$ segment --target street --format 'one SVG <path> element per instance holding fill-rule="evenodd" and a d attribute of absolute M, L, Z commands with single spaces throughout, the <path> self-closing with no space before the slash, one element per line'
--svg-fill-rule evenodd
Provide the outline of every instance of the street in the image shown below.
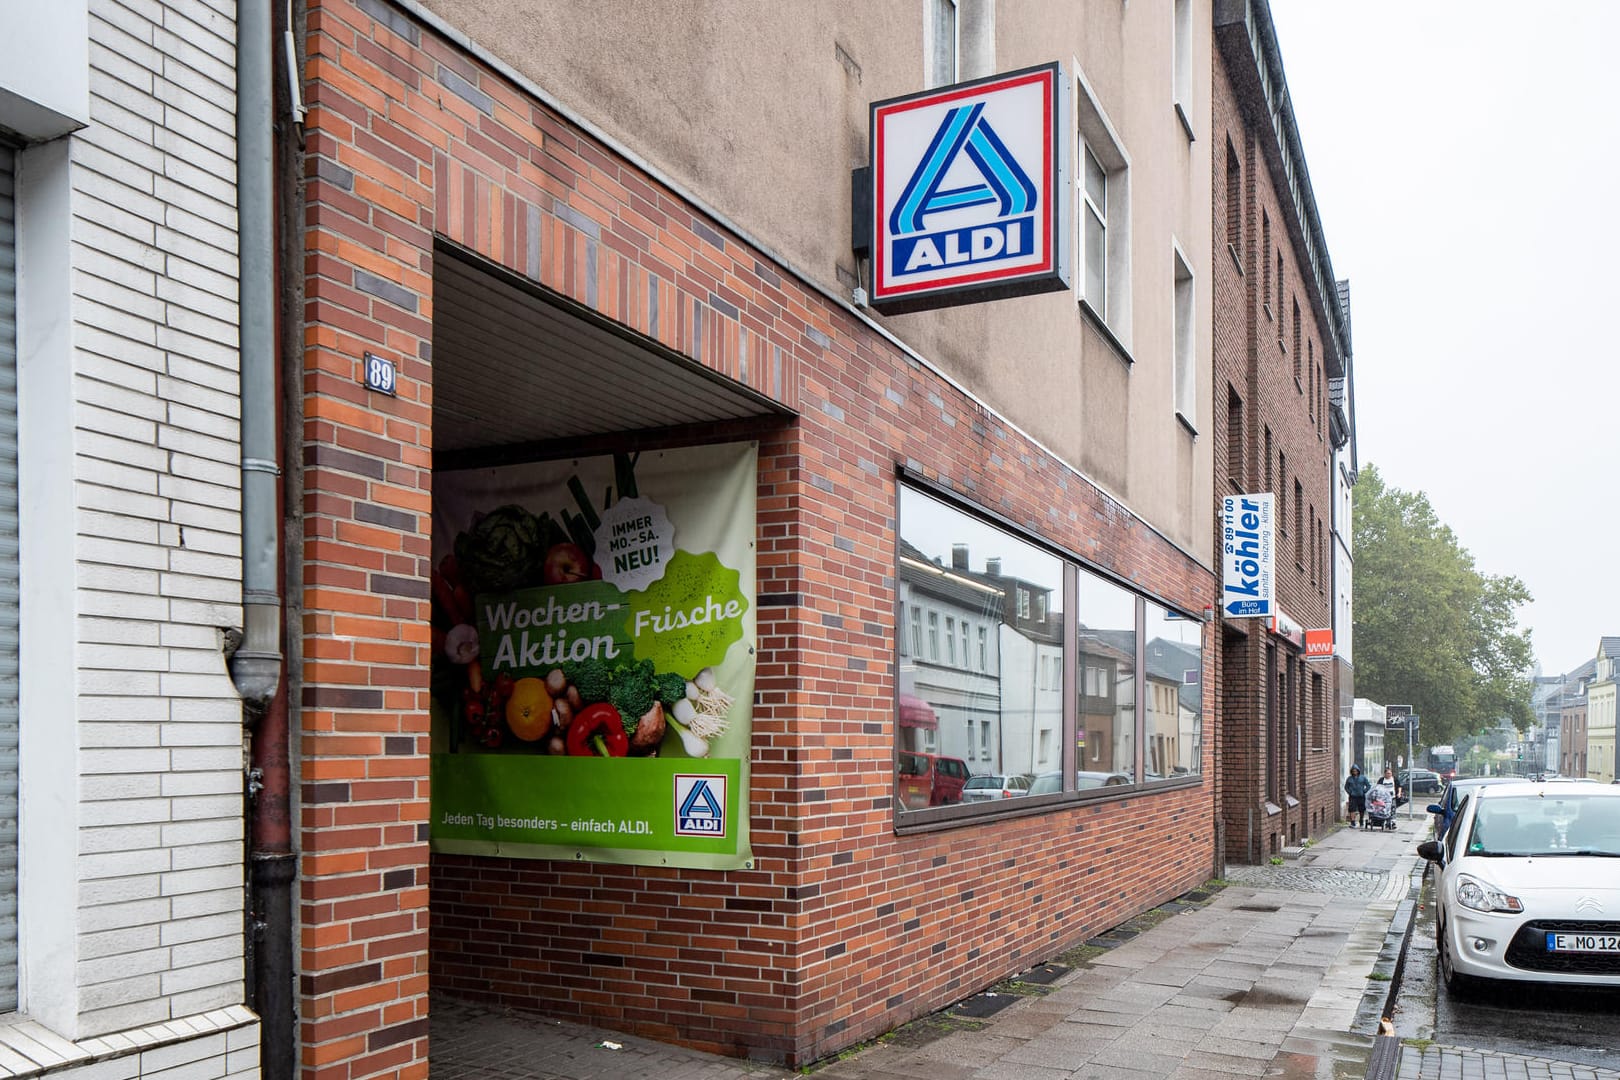
<path fill-rule="evenodd" d="M 1512 1054 L 1555 1059 L 1608 1069 L 1620 1068 L 1620 990 L 1568 988 L 1532 983 L 1488 985 L 1460 1000 L 1439 984 L 1430 880 L 1425 881 L 1422 906 L 1412 929 L 1403 981 L 1395 1014 L 1396 1033 L 1406 1039 L 1427 1039 L 1442 1044 Z"/>

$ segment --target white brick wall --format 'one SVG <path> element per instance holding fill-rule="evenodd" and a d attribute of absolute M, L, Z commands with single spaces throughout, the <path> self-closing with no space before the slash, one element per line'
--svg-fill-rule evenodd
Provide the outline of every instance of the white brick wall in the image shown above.
<path fill-rule="evenodd" d="M 240 708 L 221 653 L 220 627 L 240 624 L 239 476 L 233 4 L 198 0 L 90 0 L 91 125 L 74 136 L 71 152 L 74 480 L 76 595 L 75 687 L 80 795 L 77 866 L 79 916 L 75 973 L 80 1040 L 239 1004 L 243 993 L 243 747 Z M 189 1077 L 257 1074 L 256 1026 L 251 1039 L 220 1032 L 90 1064 L 67 1074 L 86 1078 L 139 1076 L 182 1066 Z"/>

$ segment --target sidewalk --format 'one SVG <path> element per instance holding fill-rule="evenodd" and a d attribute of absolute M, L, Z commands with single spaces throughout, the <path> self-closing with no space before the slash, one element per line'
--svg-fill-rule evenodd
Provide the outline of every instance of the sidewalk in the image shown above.
<path fill-rule="evenodd" d="M 1325 1080 L 1620 1080 L 1620 1074 L 1534 1059 L 1512 1059 L 1454 1048 L 1402 1046 L 1396 1038 L 1376 1038 L 1411 913 L 1417 842 L 1429 833 L 1428 817 L 1401 815 L 1396 832 L 1340 830 L 1278 866 L 1230 867 L 1224 888 L 1190 893 L 1004 984 L 910 1024 L 863 1048 L 808 1070 L 824 1080 L 1234 1080 L 1244 1077 Z M 700 1053 L 589 1027 L 436 999 L 431 1010 L 431 1071 L 436 1080 L 471 1078 L 780 1080 L 796 1075 L 788 1070 Z"/>

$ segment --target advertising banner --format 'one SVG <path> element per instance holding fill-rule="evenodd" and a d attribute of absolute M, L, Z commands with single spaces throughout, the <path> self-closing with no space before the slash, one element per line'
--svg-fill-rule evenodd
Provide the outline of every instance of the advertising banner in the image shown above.
<path fill-rule="evenodd" d="M 873 226 L 873 305 L 886 312 L 911 311 L 1068 288 L 1070 183 L 1067 156 L 1074 134 L 1067 120 L 1069 87 L 1061 66 L 1055 63 L 874 103 L 871 107 Z"/>
<path fill-rule="evenodd" d="M 1333 631 L 1330 627 L 1323 629 L 1307 629 L 1304 633 L 1305 651 L 1306 659 L 1310 660 L 1321 659 L 1331 659 L 1334 654 L 1334 642 Z"/>
<path fill-rule="evenodd" d="M 1222 599 L 1223 611 L 1229 617 L 1272 617 L 1276 612 L 1274 594 L 1274 515 L 1275 495 L 1268 493 L 1224 496 L 1222 508 L 1222 560 L 1223 570 Z"/>
<path fill-rule="evenodd" d="M 435 851 L 724 869 L 749 866 L 749 752 L 755 661 L 755 547 L 757 446 L 730 444 L 434 473 L 431 845 Z"/>

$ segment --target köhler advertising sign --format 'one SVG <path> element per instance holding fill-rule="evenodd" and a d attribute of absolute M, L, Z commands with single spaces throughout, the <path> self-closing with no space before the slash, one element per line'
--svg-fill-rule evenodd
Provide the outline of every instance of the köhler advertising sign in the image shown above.
<path fill-rule="evenodd" d="M 910 311 L 1069 288 L 1069 87 L 1061 66 L 1054 63 L 875 103 L 871 107 L 873 243 L 873 305 L 884 312 Z"/>
<path fill-rule="evenodd" d="M 1222 560 L 1223 566 L 1222 605 L 1227 617 L 1270 617 L 1276 614 L 1274 594 L 1274 494 L 1268 493 L 1225 496 L 1222 507 Z"/>

